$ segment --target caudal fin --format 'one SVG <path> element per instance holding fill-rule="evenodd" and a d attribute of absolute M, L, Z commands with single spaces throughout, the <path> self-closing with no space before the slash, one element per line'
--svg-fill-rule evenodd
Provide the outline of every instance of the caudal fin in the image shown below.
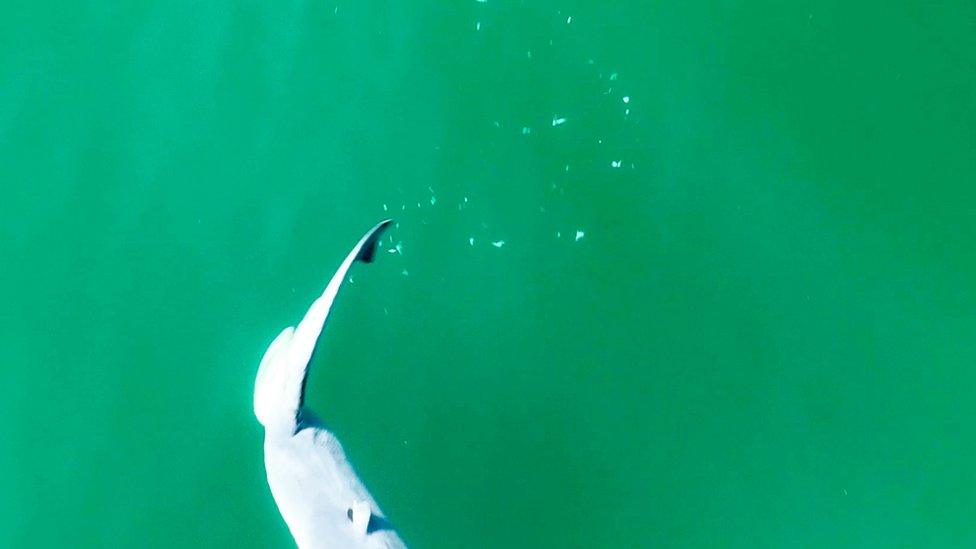
<path fill-rule="evenodd" d="M 334 301 L 352 264 L 358 261 L 369 263 L 374 259 L 377 244 L 385 229 L 391 224 L 393 220 L 384 220 L 368 231 L 351 250 L 335 273 L 320 297 L 315 300 L 297 327 L 285 329 L 274 341 L 266 352 L 259 368 L 255 386 L 254 405 L 256 417 L 267 429 L 295 431 L 304 399 L 304 391 L 309 363 Z"/>

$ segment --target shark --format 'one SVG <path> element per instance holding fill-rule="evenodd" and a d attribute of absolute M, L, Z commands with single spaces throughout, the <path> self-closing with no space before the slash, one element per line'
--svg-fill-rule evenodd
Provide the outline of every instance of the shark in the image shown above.
<path fill-rule="evenodd" d="M 384 220 L 367 231 L 346 256 L 320 296 L 315 300 L 297 326 L 285 328 L 270 344 L 259 365 L 254 388 L 254 413 L 264 428 L 264 459 L 268 483 L 276 505 L 299 549 L 343 548 L 402 548 L 406 546 L 354 470 L 337 438 L 305 405 L 305 392 L 310 362 L 337 295 L 354 263 L 372 263 L 379 241 L 393 220 Z"/>

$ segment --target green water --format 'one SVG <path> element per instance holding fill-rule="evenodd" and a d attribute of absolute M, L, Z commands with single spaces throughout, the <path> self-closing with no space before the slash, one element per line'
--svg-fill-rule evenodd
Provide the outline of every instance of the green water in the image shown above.
<path fill-rule="evenodd" d="M 0 547 L 287 547 L 292 543 L 264 481 L 260 428 L 250 411 L 253 377 L 264 348 L 282 328 L 297 321 L 360 233 L 385 216 L 396 217 L 402 251 L 356 269 L 332 317 L 309 384 L 309 401 L 336 430 L 363 478 L 409 544 L 416 547 L 964 547 L 976 545 L 976 8 L 972 1 L 900 2 L 479 2 L 5 2 L 0 12 Z"/>

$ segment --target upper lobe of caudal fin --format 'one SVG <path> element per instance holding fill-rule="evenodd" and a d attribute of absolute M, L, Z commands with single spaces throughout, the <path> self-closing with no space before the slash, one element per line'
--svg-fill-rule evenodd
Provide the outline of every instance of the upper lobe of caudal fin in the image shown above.
<path fill-rule="evenodd" d="M 363 244 L 356 259 L 365 263 L 371 263 L 374 258 L 378 243 L 386 229 L 392 224 L 392 219 L 387 219 L 378 224 L 370 233 L 367 239 Z"/>

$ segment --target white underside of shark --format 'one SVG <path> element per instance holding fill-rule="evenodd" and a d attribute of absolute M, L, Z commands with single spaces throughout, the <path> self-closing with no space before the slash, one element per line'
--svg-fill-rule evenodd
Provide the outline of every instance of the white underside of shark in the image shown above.
<path fill-rule="evenodd" d="M 347 256 L 328 284 L 324 292 L 312 305 L 297 327 L 288 327 L 272 342 L 260 364 L 255 385 L 254 406 L 256 416 L 265 428 L 265 462 L 268 481 L 276 504 L 298 546 L 302 549 L 335 548 L 400 548 L 405 546 L 347 460 L 340 442 L 304 406 L 304 389 L 310 360 L 335 298 L 352 264 L 357 261 L 371 262 L 383 230 L 391 223 L 387 220 L 380 223 L 365 234 Z"/>

